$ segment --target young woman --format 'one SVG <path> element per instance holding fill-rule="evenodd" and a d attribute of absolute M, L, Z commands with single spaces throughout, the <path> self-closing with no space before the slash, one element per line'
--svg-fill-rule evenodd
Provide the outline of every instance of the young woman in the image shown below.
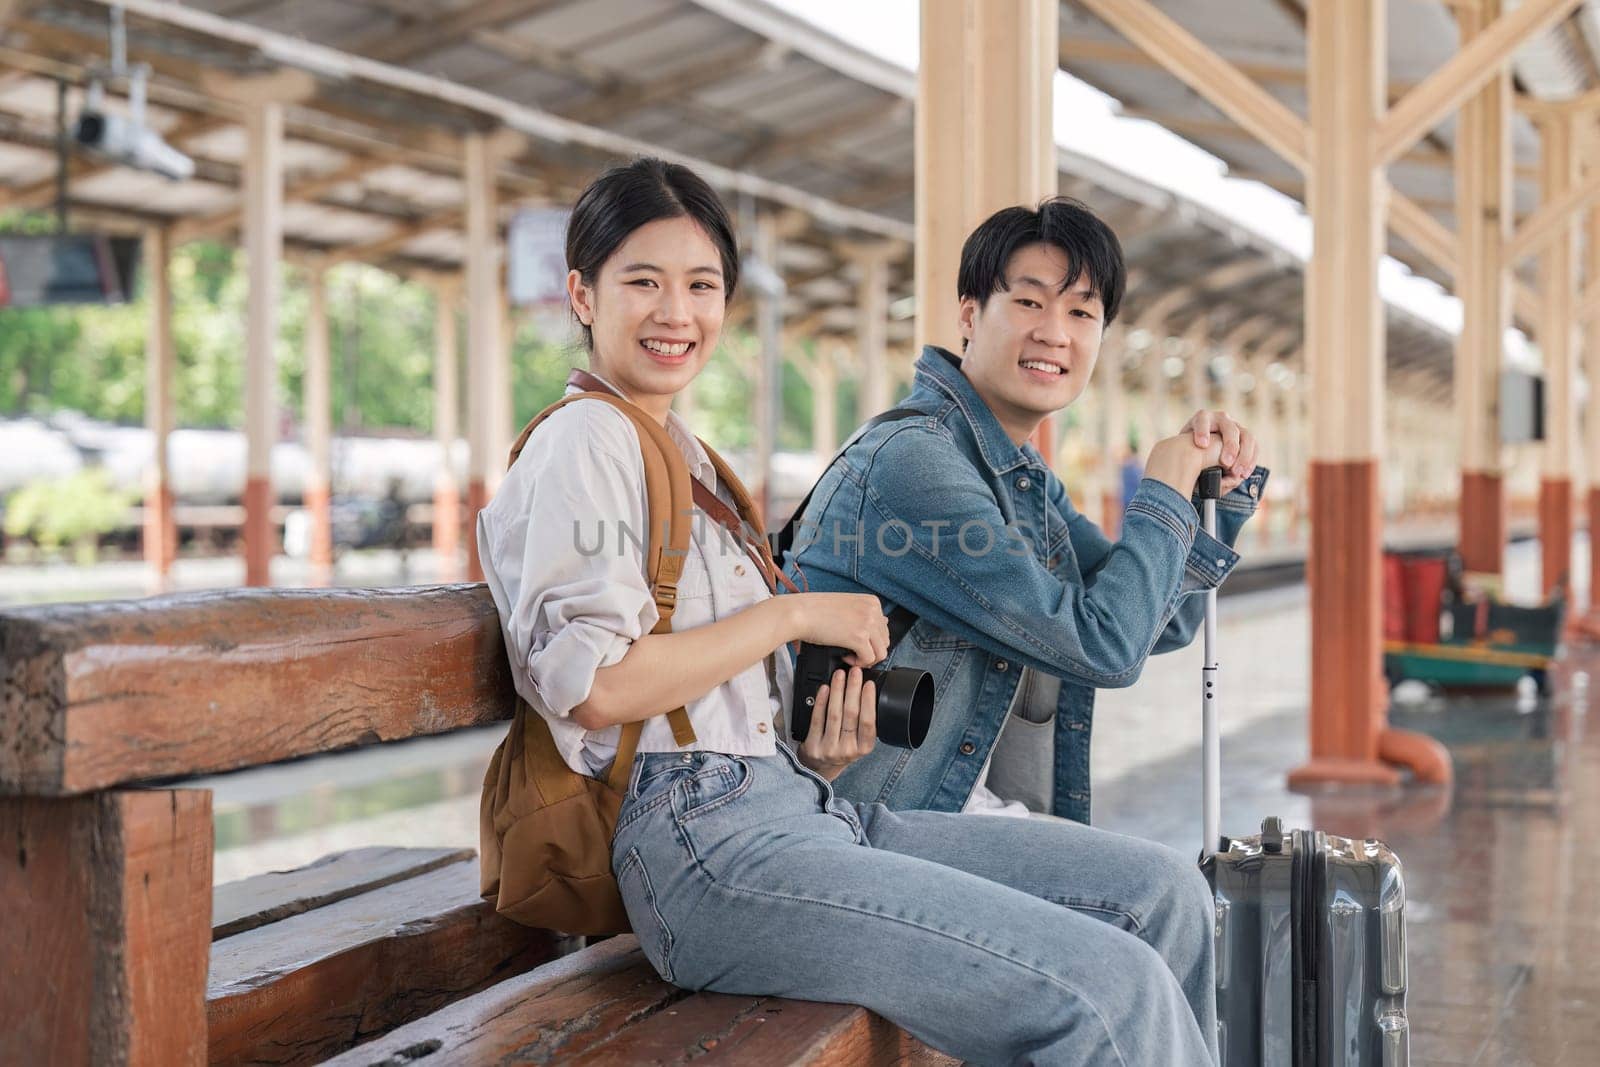
<path fill-rule="evenodd" d="M 646 719 L 611 854 L 628 915 L 647 957 L 666 980 L 688 988 L 859 1004 L 879 1013 L 944 1052 L 982 1063 L 1079 1064 L 1211 1063 L 1216 1059 L 1211 893 L 1191 860 L 1163 847 L 1065 822 L 891 810 L 837 799 L 828 781 L 874 745 L 875 694 L 860 672 L 888 654 L 888 626 L 877 598 L 854 594 L 795 593 L 773 598 L 756 564 L 707 522 L 697 522 L 685 562 L 671 634 L 650 634 L 657 617 L 636 532 L 647 528 L 643 464 L 634 425 L 607 403 L 579 400 L 537 428 L 479 523 L 479 553 L 504 626 L 517 691 L 548 721 L 562 757 L 578 773 L 603 776 L 615 754 L 621 724 Z M 596 377 L 661 422 L 697 478 L 732 503 L 701 446 L 669 407 L 714 351 L 739 272 L 737 243 L 726 211 L 708 185 L 682 166 L 645 158 L 602 174 L 576 203 L 567 231 L 568 291 Z M 797 754 L 779 735 L 793 674 L 784 645 L 796 639 L 850 648 L 855 666 L 818 691 L 819 720 Z M 679 749 L 662 714 L 684 704 L 698 740 Z"/>

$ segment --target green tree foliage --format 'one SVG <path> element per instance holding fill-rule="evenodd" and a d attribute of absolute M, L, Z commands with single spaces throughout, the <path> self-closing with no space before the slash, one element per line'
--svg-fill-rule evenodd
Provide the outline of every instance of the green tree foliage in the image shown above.
<path fill-rule="evenodd" d="M 360 264 L 345 264 L 325 275 L 334 424 L 339 432 L 427 434 L 433 430 L 435 297 L 429 288 Z M 144 414 L 147 283 L 141 279 L 135 300 L 121 307 L 69 306 L 0 310 L 0 416 L 76 410 L 109 422 L 138 423 Z M 247 282 L 241 251 L 227 245 L 200 241 L 174 250 L 170 267 L 176 359 L 175 406 L 179 426 L 241 428 Z M 721 449 L 752 448 L 759 341 L 751 332 L 729 329 L 696 385 L 696 428 Z M 569 369 L 587 361 L 558 316 L 544 316 L 538 325 L 524 320 L 514 333 L 511 357 L 516 427 L 561 395 Z M 280 408 L 293 425 L 301 422 L 308 292 L 304 272 L 285 266 L 280 279 L 278 362 Z M 811 397 L 803 376 L 786 364 L 778 446 L 787 450 L 810 447 Z M 853 411 L 854 383 L 846 381 L 840 391 L 841 433 L 848 430 Z M 466 331 L 462 322 L 460 371 L 464 379 Z"/>
<path fill-rule="evenodd" d="M 11 494 L 6 503 L 4 526 L 7 535 L 15 538 L 28 537 L 47 551 L 55 551 L 66 545 L 76 546 L 78 562 L 92 562 L 98 536 L 118 527 L 136 494 L 114 490 L 104 468 L 85 468 L 66 478 L 32 483 Z"/>

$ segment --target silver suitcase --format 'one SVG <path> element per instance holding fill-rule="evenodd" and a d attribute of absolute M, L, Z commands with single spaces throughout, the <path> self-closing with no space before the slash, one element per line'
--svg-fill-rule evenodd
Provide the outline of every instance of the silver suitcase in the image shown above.
<path fill-rule="evenodd" d="M 1380 840 L 1350 840 L 1313 830 L 1284 831 L 1277 817 L 1266 818 L 1258 835 L 1230 839 L 1220 835 L 1220 746 L 1215 635 L 1216 592 L 1208 592 L 1204 634 L 1203 705 L 1204 870 L 1216 897 L 1215 947 L 1220 1049 L 1223 1067 L 1366 1067 L 1402 1067 L 1408 1063 L 1409 1031 L 1406 1013 L 1405 893 L 1401 862 Z M 1201 478 L 1205 530 L 1213 534 L 1221 471 L 1215 467 Z"/>

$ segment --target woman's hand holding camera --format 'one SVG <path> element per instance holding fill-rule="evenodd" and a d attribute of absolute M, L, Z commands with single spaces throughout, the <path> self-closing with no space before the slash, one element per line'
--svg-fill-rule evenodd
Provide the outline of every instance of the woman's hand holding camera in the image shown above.
<path fill-rule="evenodd" d="M 776 602 L 790 611 L 789 640 L 798 640 L 813 644 L 832 646 L 847 650 L 846 661 L 858 667 L 869 667 L 885 658 L 889 650 L 889 637 L 887 621 L 878 598 L 870 594 L 840 593 L 793 593 L 776 598 Z"/>
<path fill-rule="evenodd" d="M 830 782 L 851 763 L 869 753 L 876 743 L 876 688 L 872 681 L 864 681 L 862 669 L 853 666 L 848 672 L 841 670 L 835 672 L 830 683 L 823 684 L 818 691 L 809 732 L 797 751 L 800 761 Z"/>

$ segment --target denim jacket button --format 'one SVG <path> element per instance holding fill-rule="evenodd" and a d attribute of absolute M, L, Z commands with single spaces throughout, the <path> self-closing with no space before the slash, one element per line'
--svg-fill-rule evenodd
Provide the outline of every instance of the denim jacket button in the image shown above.
<path fill-rule="evenodd" d="M 994 669 L 999 672 L 1004 672 L 1008 670 L 1008 662 L 1004 660 L 997 660 L 994 665 Z"/>
<path fill-rule="evenodd" d="M 1031 480 L 1025 476 L 1017 478 L 1016 487 L 1019 491 L 1027 492 L 1031 487 Z"/>
<path fill-rule="evenodd" d="M 1248 495 L 1255 498 L 1258 494 L 1258 488 L 1256 484 L 1252 482 L 1248 487 Z"/>
<path fill-rule="evenodd" d="M 963 742 L 960 747 L 960 752 L 964 755 L 972 755 L 975 751 L 975 745 L 971 741 L 967 742 Z"/>

